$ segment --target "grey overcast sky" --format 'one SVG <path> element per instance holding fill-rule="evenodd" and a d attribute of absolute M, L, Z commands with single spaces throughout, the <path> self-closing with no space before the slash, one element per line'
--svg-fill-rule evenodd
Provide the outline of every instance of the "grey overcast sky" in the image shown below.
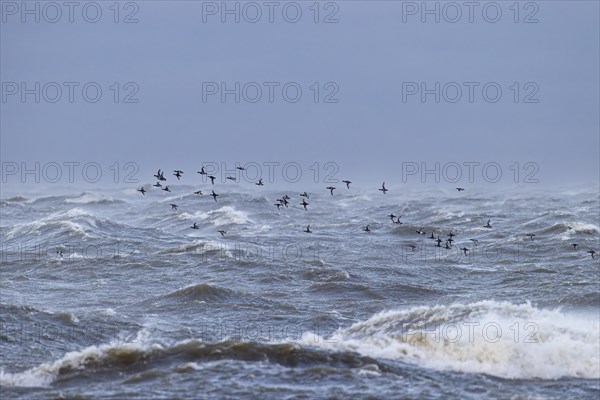
<path fill-rule="evenodd" d="M 70 6 L 63 2 L 3 1 L 0 45 L 2 93 L 0 129 L 4 184 L 21 185 L 20 171 L 13 175 L 15 166 L 33 168 L 34 163 L 98 162 L 106 175 L 113 162 L 138 164 L 140 182 L 149 183 L 156 168 L 196 171 L 202 162 L 233 163 L 298 162 L 305 176 L 314 173 L 309 167 L 318 161 L 322 175 L 326 161 L 338 165 L 337 179 L 350 178 L 360 183 L 400 185 L 408 164 L 433 168 L 438 161 L 447 175 L 455 175 L 450 165 L 462 165 L 461 185 L 468 185 L 465 162 L 499 163 L 505 183 L 513 184 L 514 163 L 518 162 L 520 184 L 530 172 L 543 186 L 599 185 L 599 69 L 599 1 L 471 2 L 336 1 L 256 2 L 147 1 L 119 2 L 117 8 L 114 1 L 81 2 Z M 488 185 L 477 168 L 474 184 Z M 420 182 L 419 173 L 409 176 L 408 183 Z M 436 184 L 432 176 L 425 176 L 428 183 Z"/>

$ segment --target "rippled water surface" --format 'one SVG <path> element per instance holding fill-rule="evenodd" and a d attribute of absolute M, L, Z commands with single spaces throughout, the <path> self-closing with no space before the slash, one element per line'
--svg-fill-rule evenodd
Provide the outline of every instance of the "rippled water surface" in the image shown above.
<path fill-rule="evenodd" d="M 132 189 L 45 196 L 3 194 L 1 201 L 2 266 L 1 271 L 1 389 L 3 398 L 43 399 L 56 397 L 135 398 L 382 398 L 597 399 L 600 392 L 600 257 L 591 258 L 588 249 L 600 250 L 599 194 L 594 192 L 534 193 L 500 193 L 440 191 L 381 195 L 351 190 L 311 193 L 307 212 L 301 209 L 299 191 L 221 189 L 218 203 L 208 196 L 195 196 L 191 187 L 179 186 L 170 196 L 151 190 L 144 196 Z M 450 232 L 456 235 L 451 249 L 436 247 L 431 232 L 445 242 Z M 291 198 L 289 208 L 278 209 L 272 204 L 286 192 Z M 389 214 L 401 215 L 401 224 L 392 223 Z M 492 229 L 483 227 L 490 218 Z M 201 229 L 189 228 L 195 221 Z"/>

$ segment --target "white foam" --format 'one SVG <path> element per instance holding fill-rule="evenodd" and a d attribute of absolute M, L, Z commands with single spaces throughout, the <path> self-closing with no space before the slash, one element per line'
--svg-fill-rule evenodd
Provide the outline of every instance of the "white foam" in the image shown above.
<path fill-rule="evenodd" d="M 181 220 L 196 220 L 194 221 L 200 220 L 204 220 L 208 218 L 208 214 L 204 212 L 200 211 L 197 211 L 192 213 L 184 212 L 183 212 L 177 215 L 177 218 Z"/>
<path fill-rule="evenodd" d="M 600 228 L 594 224 L 578 222 L 572 222 L 565 225 L 572 227 L 570 229 L 564 232 L 559 236 L 562 241 L 570 240 L 578 234 L 585 233 L 600 233 Z"/>
<path fill-rule="evenodd" d="M 214 221 L 214 225 L 238 224 L 242 224 L 250 222 L 247 212 L 241 211 L 234 208 L 230 206 L 224 206 L 219 209 L 209 213 L 211 216 L 216 213 L 217 217 Z"/>
<path fill-rule="evenodd" d="M 69 198 L 65 199 L 65 203 L 76 204 L 83 204 L 105 202 L 110 202 L 114 201 L 112 197 L 107 197 L 100 194 L 86 192 L 77 197 L 73 198 Z"/>
<path fill-rule="evenodd" d="M 0 368 L 0 386 L 10 387 L 14 386 L 21 387 L 49 387 L 57 378 L 61 371 L 83 369 L 88 363 L 102 360 L 113 355 L 123 352 L 132 351 L 142 352 L 155 349 L 165 349 L 161 344 L 150 344 L 150 332 L 146 329 L 142 329 L 137 332 L 136 339 L 130 343 L 115 343 L 90 346 L 81 350 L 66 353 L 62 358 L 51 362 L 45 363 L 22 372 L 15 373 L 7 372 L 2 368 Z"/>
<path fill-rule="evenodd" d="M 580 222 L 574 222 L 568 225 L 576 232 L 585 232 L 587 233 L 592 232 L 596 232 L 596 233 L 600 232 L 600 228 L 597 226 L 593 224 Z"/>
<path fill-rule="evenodd" d="M 100 311 L 101 316 L 102 315 L 109 316 L 114 316 L 118 313 L 112 308 L 107 308 L 107 309 Z"/>
<path fill-rule="evenodd" d="M 357 323 L 348 328 L 338 330 L 335 336 L 326 340 L 311 334 L 305 334 L 301 343 L 337 350 L 355 351 L 367 356 L 400 360 L 435 369 L 487 374 L 510 379 L 555 379 L 566 377 L 600 379 L 600 322 L 597 317 L 569 315 L 557 310 L 545 310 L 536 308 L 528 304 L 517 305 L 506 302 L 485 301 L 466 305 L 458 304 L 449 306 L 419 307 L 401 311 L 389 311 L 377 314 L 366 321 Z"/>

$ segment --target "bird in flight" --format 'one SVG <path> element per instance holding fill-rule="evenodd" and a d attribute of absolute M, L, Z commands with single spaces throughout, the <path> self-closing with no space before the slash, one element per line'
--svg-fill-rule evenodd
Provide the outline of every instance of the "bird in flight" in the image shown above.
<path fill-rule="evenodd" d="M 215 190 L 212 190 L 211 196 L 212 196 L 215 202 L 217 202 L 217 197 L 220 196 L 213 191 Z"/>
<path fill-rule="evenodd" d="M 200 190 L 196 191 L 195 190 L 194 194 L 199 195 L 203 195 L 202 191 Z"/>
<path fill-rule="evenodd" d="M 264 184 L 263 185 L 263 180 L 261 177 L 257 183 L 254 184 L 258 186 L 263 186 Z"/>
<path fill-rule="evenodd" d="M 367 225 L 364 229 L 363 227 L 363 231 L 370 233 L 371 231 L 369 225 Z"/>
<path fill-rule="evenodd" d="M 307 199 L 309 199 L 309 194 L 308 196 L 307 192 L 303 192 L 305 193 L 300 194 L 300 196 L 305 197 Z"/>
<path fill-rule="evenodd" d="M 456 188 L 456 189 L 458 192 L 463 191 L 466 189 L 459 187 Z"/>
<path fill-rule="evenodd" d="M 160 181 L 166 181 L 166 178 L 164 178 L 164 174 L 161 170 L 160 168 L 155 176 L 154 174 L 154 178 L 155 177 Z"/>
<path fill-rule="evenodd" d="M 462 252 L 463 251 L 465 256 L 467 256 L 467 251 L 468 253 L 469 249 L 465 247 L 461 248 Z"/>
<path fill-rule="evenodd" d="M 203 165 L 201 168 L 201 171 L 198 171 L 196 172 L 202 175 L 207 175 L 207 172 L 206 174 L 205 170 Z"/>
<path fill-rule="evenodd" d="M 172 209 L 172 210 L 176 210 L 178 209 L 178 205 L 176 204 L 171 203 L 170 205 Z"/>
<path fill-rule="evenodd" d="M 166 187 L 163 188 L 161 189 L 168 192 L 172 192 L 171 191 L 168 186 L 164 186 Z"/>
<path fill-rule="evenodd" d="M 330 191 L 331 195 L 333 196 L 333 191 L 337 188 L 330 186 L 325 189 L 331 190 Z"/>
<path fill-rule="evenodd" d="M 570 244 L 573 246 L 574 250 L 577 250 L 578 244 L 576 243 L 572 243 L 574 244 Z"/>
<path fill-rule="evenodd" d="M 281 199 L 277 199 L 277 200 L 279 203 L 287 208 L 288 206 L 289 201 L 287 200 L 286 196 L 282 197 Z"/>
<path fill-rule="evenodd" d="M 421 235 L 425 235 L 426 233 L 423 229 L 422 227 L 421 229 L 420 229 L 417 231 L 415 232 Z"/>
<path fill-rule="evenodd" d="M 179 170 L 175 170 L 173 174 L 173 175 L 177 177 L 177 178 L 179 181 L 183 173 L 183 171 Z"/>
<path fill-rule="evenodd" d="M 198 224 L 194 222 L 194 223 L 191 227 L 191 229 L 199 229 L 198 225 L 196 225 Z"/>
<path fill-rule="evenodd" d="M 310 204 L 306 202 L 304 198 L 302 202 L 303 203 L 299 203 L 305 208 L 303 209 L 307 210 L 307 206 Z"/>
<path fill-rule="evenodd" d="M 382 187 L 378 190 L 381 191 L 384 193 L 382 194 L 386 194 L 388 190 L 387 188 L 386 190 L 385 183 L 384 181 L 382 184 Z"/>
<path fill-rule="evenodd" d="M 162 186 L 160 182 L 158 182 L 154 185 L 152 186 L 162 188 Z"/>
<path fill-rule="evenodd" d="M 490 223 L 491 220 L 489 218 L 486 225 L 483 226 L 486 228 L 492 228 L 492 227 Z"/>
<path fill-rule="evenodd" d="M 595 257 L 593 256 L 597 253 L 595 251 L 590 249 L 590 250 L 586 252 L 589 253 L 594 260 Z"/>
<path fill-rule="evenodd" d="M 342 182 L 346 184 L 348 190 L 350 187 L 350 185 L 352 182 L 348 180 L 343 180 Z"/>
<path fill-rule="evenodd" d="M 226 233 L 226 231 L 224 230 L 219 230 L 218 232 L 222 235 L 220 236 L 224 236 Z"/>
<path fill-rule="evenodd" d="M 304 231 L 306 233 L 312 233 L 312 231 L 310 229 L 310 225 L 308 225 Z"/>
<path fill-rule="evenodd" d="M 138 191 L 142 193 L 142 195 L 145 195 L 146 189 L 145 191 L 144 187 L 141 187 L 141 188 L 136 191 Z"/>
<path fill-rule="evenodd" d="M 211 179 L 211 184 L 214 185 L 214 181 L 216 178 L 217 177 L 211 175 L 207 177 Z"/>
<path fill-rule="evenodd" d="M 234 177 L 232 176 L 227 176 L 226 179 L 231 180 L 235 182 L 238 180 Z"/>
<path fill-rule="evenodd" d="M 530 240 L 534 241 L 532 240 L 534 240 L 533 237 L 537 236 L 534 234 L 527 234 L 526 236 L 530 238 Z"/>

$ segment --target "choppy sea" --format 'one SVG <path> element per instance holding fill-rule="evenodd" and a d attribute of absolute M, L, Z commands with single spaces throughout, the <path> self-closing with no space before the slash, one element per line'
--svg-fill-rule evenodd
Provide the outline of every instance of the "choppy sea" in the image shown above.
<path fill-rule="evenodd" d="M 593 259 L 587 250 L 600 251 L 600 194 L 593 191 L 526 191 L 442 190 L 389 193 L 339 188 L 332 197 L 326 189 L 310 191 L 308 211 L 303 210 L 298 189 L 220 187 L 217 203 L 207 194 L 194 196 L 192 186 L 179 185 L 170 194 L 150 187 L 144 197 L 133 188 L 46 195 L 3 193 L 0 201 L 2 252 L 0 283 L 0 388 L 2 399 L 111 398 L 402 399 L 597 399 L 600 394 L 600 255 Z M 286 193 L 290 198 L 288 207 L 275 208 L 274 203 Z M 391 222 L 390 213 L 400 216 L 402 224 Z M 451 249 L 443 248 L 452 231 Z M 440 248 L 430 236 L 443 240 Z M 489 218 L 492 228 L 484 227 Z"/>

